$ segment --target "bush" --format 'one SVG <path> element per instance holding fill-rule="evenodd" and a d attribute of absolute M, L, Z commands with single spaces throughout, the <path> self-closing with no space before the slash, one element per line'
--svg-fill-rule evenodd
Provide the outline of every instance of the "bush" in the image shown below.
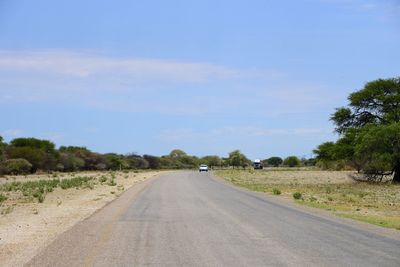
<path fill-rule="evenodd" d="M 107 177 L 103 175 L 99 178 L 99 182 L 102 183 L 103 183 L 107 181 Z"/>
<path fill-rule="evenodd" d="M 3 201 L 7 200 L 7 197 L 2 194 L 0 194 L 0 203 L 5 202 Z"/>
<path fill-rule="evenodd" d="M 302 194 L 300 192 L 296 192 L 294 193 L 293 194 L 293 198 L 297 200 L 302 198 Z"/>
<path fill-rule="evenodd" d="M 298 158 L 299 157 L 294 156 L 290 156 L 286 158 L 285 159 L 283 163 L 285 165 L 290 167 L 294 167 L 299 166 L 301 162 L 300 161 Z"/>
<path fill-rule="evenodd" d="M 282 158 L 278 157 L 272 157 L 268 158 L 268 159 L 264 161 L 264 162 L 268 163 L 265 165 L 274 166 L 272 167 L 277 167 L 281 165 L 283 161 Z"/>
<path fill-rule="evenodd" d="M 93 178 L 91 177 L 75 177 L 77 178 L 65 179 L 61 180 L 60 183 L 60 187 L 63 189 L 67 189 L 75 187 L 75 188 L 79 188 L 87 185 Z"/>
<path fill-rule="evenodd" d="M 16 159 L 10 159 L 5 161 L 4 164 L 5 172 L 8 174 L 18 175 L 19 174 L 26 174 L 30 172 L 32 167 L 32 164 L 28 161 L 24 159 L 20 158 Z"/>
<path fill-rule="evenodd" d="M 275 188 L 273 188 L 273 194 L 276 195 L 280 195 L 281 193 L 281 191 L 279 189 Z"/>

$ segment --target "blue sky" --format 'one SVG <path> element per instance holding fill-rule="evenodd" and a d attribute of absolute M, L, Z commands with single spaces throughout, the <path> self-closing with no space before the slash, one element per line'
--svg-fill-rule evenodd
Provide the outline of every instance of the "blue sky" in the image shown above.
<path fill-rule="evenodd" d="M 274 155 L 311 156 L 312 151 L 320 142 L 336 139 L 329 117 L 336 107 L 344 106 L 349 93 L 362 87 L 365 82 L 376 79 L 399 76 L 400 64 L 400 0 L 331 0 L 275 1 L 261 0 L 235 1 L 229 0 L 176 1 L 100 1 L 0 0 L 0 133 L 7 141 L 20 136 L 50 139 L 59 145 L 80 145 L 99 152 L 132 152 L 162 155 L 177 147 L 199 156 L 210 154 L 225 156 L 232 149 L 239 149 L 252 158 L 264 158 Z"/>

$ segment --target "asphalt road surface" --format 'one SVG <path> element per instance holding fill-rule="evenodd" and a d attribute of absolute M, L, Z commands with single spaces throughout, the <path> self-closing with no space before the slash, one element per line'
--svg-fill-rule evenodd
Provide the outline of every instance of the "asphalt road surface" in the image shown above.
<path fill-rule="evenodd" d="M 397 235 L 388 237 L 362 227 L 357 227 L 340 219 L 311 214 L 261 195 L 232 187 L 211 177 L 209 173 L 186 172 L 167 173 L 144 184 L 134 187 L 88 219 L 78 224 L 63 234 L 54 242 L 31 261 L 27 266 L 364 266 L 400 266 L 400 241 Z"/>

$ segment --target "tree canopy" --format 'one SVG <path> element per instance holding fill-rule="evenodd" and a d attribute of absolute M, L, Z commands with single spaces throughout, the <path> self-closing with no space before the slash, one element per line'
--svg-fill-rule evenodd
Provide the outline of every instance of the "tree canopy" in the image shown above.
<path fill-rule="evenodd" d="M 288 156 L 288 157 L 284 159 L 283 164 L 287 166 L 292 167 L 300 166 L 301 162 L 299 158 L 295 156 Z"/>
<path fill-rule="evenodd" d="M 266 160 L 267 165 L 271 166 L 276 167 L 280 166 L 283 162 L 283 159 L 279 157 L 274 156 L 276 157 L 271 157 Z"/>
<path fill-rule="evenodd" d="M 314 152 L 317 156 L 317 160 L 324 161 L 344 160 L 350 165 L 358 170 L 363 172 L 368 180 L 381 181 L 384 175 L 393 175 L 393 182 L 400 183 L 400 155 L 399 157 L 400 130 L 399 126 L 400 120 L 400 78 L 392 78 L 388 79 L 380 79 L 367 83 L 361 90 L 351 93 L 348 98 L 349 103 L 347 107 L 338 108 L 335 113 L 330 118 L 335 124 L 340 137 L 336 143 L 328 142 L 320 145 Z"/>
<path fill-rule="evenodd" d="M 251 161 L 243 154 L 239 151 L 241 150 L 235 150 L 229 153 L 229 162 L 231 166 L 236 167 L 241 167 L 245 168 L 247 166 L 251 165 Z"/>

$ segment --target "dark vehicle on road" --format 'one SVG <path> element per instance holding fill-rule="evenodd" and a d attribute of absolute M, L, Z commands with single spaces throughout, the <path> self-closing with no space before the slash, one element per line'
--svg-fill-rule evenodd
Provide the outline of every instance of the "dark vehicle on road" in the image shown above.
<path fill-rule="evenodd" d="M 254 169 L 263 169 L 263 164 L 261 160 L 257 159 L 255 161 L 254 159 L 253 165 Z"/>

